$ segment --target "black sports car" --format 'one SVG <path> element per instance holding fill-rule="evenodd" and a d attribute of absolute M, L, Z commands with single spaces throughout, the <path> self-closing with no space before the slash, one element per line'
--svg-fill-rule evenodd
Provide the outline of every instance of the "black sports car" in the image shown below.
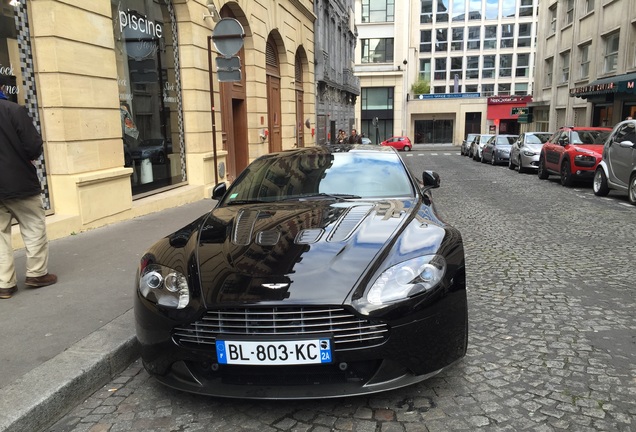
<path fill-rule="evenodd" d="M 303 148 L 262 156 L 251 163 L 228 189 L 224 183 L 215 186 L 212 197 L 220 201 L 209 213 L 152 246 L 142 258 L 137 281 L 135 306 L 136 326 L 145 368 L 163 384 L 190 392 L 227 397 L 274 399 L 339 397 L 377 392 L 409 385 L 430 377 L 466 354 L 468 329 L 464 253 L 460 232 L 437 218 L 428 190 L 439 185 L 439 175 L 425 170 L 421 183 L 412 176 L 393 147 L 345 145 Z"/>

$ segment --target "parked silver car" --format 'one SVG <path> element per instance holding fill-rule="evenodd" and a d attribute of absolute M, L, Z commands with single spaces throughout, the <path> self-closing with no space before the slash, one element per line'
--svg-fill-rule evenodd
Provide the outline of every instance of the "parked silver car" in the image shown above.
<path fill-rule="evenodd" d="M 474 138 L 479 134 L 469 133 L 466 138 L 462 142 L 460 148 L 460 154 L 466 156 L 470 155 L 469 154 L 470 147 Z"/>
<path fill-rule="evenodd" d="M 519 173 L 523 173 L 532 169 L 537 170 L 542 146 L 552 136 L 552 132 L 525 132 L 520 134 L 518 139 L 512 145 L 508 167 L 512 170 L 518 167 Z"/>
<path fill-rule="evenodd" d="M 507 162 L 510 156 L 510 149 L 518 137 L 518 135 L 500 134 L 492 137 L 488 140 L 482 150 L 482 155 L 481 162 L 484 163 L 490 162 L 492 165 L 496 165 L 500 163 Z"/>
<path fill-rule="evenodd" d="M 493 134 L 480 134 L 475 137 L 471 144 L 469 152 L 469 157 L 476 161 L 481 161 L 483 146 L 486 144 L 487 140 L 493 136 Z"/>
<path fill-rule="evenodd" d="M 636 120 L 626 120 L 616 125 L 609 136 L 604 145 L 602 156 L 602 160 L 596 169 L 593 181 L 593 190 L 596 196 L 605 196 L 609 193 L 610 189 L 627 192 L 630 203 L 636 205 Z"/>

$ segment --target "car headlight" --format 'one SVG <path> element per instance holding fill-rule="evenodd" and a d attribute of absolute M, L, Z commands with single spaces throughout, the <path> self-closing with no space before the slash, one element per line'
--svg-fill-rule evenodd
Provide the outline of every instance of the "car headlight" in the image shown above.
<path fill-rule="evenodd" d="M 592 162 L 592 163 L 596 162 L 596 158 L 594 156 L 586 155 L 578 155 L 576 156 L 575 157 L 575 162 Z"/>
<path fill-rule="evenodd" d="M 537 155 L 537 153 L 532 151 L 526 150 L 524 150 L 523 153 L 526 156 L 531 157 Z"/>
<path fill-rule="evenodd" d="M 376 280 L 366 294 L 367 302 L 373 305 L 381 305 L 405 299 L 430 290 L 439 284 L 443 279 L 446 269 L 446 260 L 440 255 L 426 255 L 400 263 L 384 271 Z"/>
<path fill-rule="evenodd" d="M 186 277 L 180 272 L 158 264 L 150 264 L 140 271 L 139 290 L 142 296 L 153 303 L 163 306 L 176 309 L 184 309 L 188 304 L 190 299 L 190 295 Z"/>

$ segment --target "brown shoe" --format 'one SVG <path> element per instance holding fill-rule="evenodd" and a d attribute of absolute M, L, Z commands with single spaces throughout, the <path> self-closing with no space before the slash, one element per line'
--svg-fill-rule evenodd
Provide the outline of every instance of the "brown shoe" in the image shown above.
<path fill-rule="evenodd" d="M 17 286 L 12 286 L 14 287 L 6 288 L 0 288 L 0 299 L 10 299 L 17 290 Z"/>
<path fill-rule="evenodd" d="M 43 287 L 51 285 L 57 283 L 57 276 L 53 274 L 48 273 L 39 277 L 26 277 L 25 281 L 25 285 L 32 287 Z"/>

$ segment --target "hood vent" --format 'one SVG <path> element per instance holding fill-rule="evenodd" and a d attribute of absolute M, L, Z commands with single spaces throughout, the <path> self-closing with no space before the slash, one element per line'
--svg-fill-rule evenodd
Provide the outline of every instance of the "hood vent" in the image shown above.
<path fill-rule="evenodd" d="M 269 230 L 267 231 L 262 231 L 257 234 L 256 241 L 257 244 L 263 246 L 273 246 L 277 244 L 280 238 L 280 232 L 276 230 Z"/>
<path fill-rule="evenodd" d="M 299 232 L 295 239 L 295 244 L 309 244 L 316 243 L 320 238 L 325 230 L 319 229 L 306 229 Z"/>
<path fill-rule="evenodd" d="M 346 240 L 352 233 L 373 207 L 369 205 L 363 205 L 359 206 L 354 206 L 348 209 L 336 224 L 327 241 L 338 242 Z"/>
<path fill-rule="evenodd" d="M 237 245 L 248 246 L 251 242 L 251 238 L 258 215 L 258 211 L 250 210 L 241 210 L 236 216 L 234 228 L 232 236 L 232 242 Z"/>

